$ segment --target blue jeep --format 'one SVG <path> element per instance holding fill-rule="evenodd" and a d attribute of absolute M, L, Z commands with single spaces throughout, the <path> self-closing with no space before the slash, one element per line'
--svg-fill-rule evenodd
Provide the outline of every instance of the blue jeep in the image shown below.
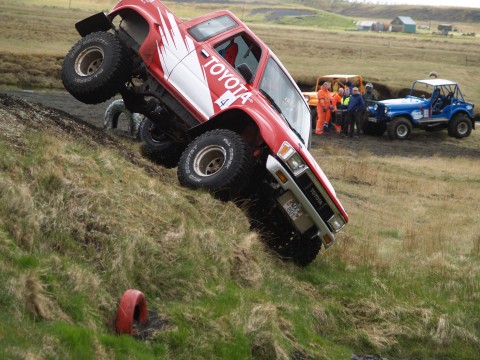
<path fill-rule="evenodd" d="M 416 80 L 413 84 L 409 95 L 405 98 L 384 100 L 371 103 L 367 108 L 366 114 L 361 125 L 364 134 L 381 136 L 387 129 L 390 139 L 404 140 L 409 138 L 414 127 L 430 131 L 438 130 L 447 128 L 449 135 L 458 138 L 468 137 L 475 126 L 473 115 L 474 104 L 465 101 L 457 83 L 449 80 L 439 79 L 429 79 L 425 80 Z"/>

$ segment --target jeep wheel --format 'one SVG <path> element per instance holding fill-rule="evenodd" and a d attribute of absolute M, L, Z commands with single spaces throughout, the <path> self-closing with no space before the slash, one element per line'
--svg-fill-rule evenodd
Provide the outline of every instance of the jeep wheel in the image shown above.
<path fill-rule="evenodd" d="M 448 132 L 450 136 L 458 138 L 463 138 L 469 136 L 472 130 L 472 123 L 470 119 L 467 115 L 463 114 L 458 114 L 451 120 L 448 126 Z"/>
<path fill-rule="evenodd" d="M 248 183 L 253 171 L 253 160 L 252 153 L 248 146 L 237 133 L 230 130 L 222 129 L 216 129 L 203 134 L 192 141 L 183 153 L 180 159 L 178 169 L 178 178 L 181 185 L 192 188 L 203 188 L 219 195 L 237 195 Z"/>
<path fill-rule="evenodd" d="M 405 140 L 409 138 L 411 134 L 412 129 L 412 125 L 408 119 L 401 117 L 400 117 L 393 119 L 388 125 L 388 134 L 391 140 L 392 139 Z"/>
<path fill-rule="evenodd" d="M 112 97 L 122 89 L 131 76 L 131 55 L 129 49 L 123 45 L 115 35 L 107 32 L 96 32 L 88 35 L 81 39 L 74 45 L 65 58 L 62 67 L 62 81 L 64 86 L 70 94 L 80 101 L 89 104 L 97 104 L 106 101 Z"/>
<path fill-rule="evenodd" d="M 148 147 L 155 151 L 162 151 L 168 148 L 172 143 L 171 141 L 159 127 L 148 118 L 144 118 L 140 125 L 139 132 L 139 136 L 141 141 L 145 143 Z"/>

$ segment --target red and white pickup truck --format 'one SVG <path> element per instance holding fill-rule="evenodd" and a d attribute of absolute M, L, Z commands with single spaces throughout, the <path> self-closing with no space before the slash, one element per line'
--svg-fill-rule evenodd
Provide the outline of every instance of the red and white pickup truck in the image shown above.
<path fill-rule="evenodd" d="M 334 242 L 334 234 L 346 225 L 348 217 L 331 184 L 309 151 L 311 136 L 309 108 L 299 88 L 276 56 L 251 30 L 229 11 L 218 11 L 187 21 L 181 21 L 159 0 L 124 0 L 117 3 L 109 14 L 99 13 L 77 23 L 76 28 L 82 37 L 67 54 L 62 67 L 62 78 L 65 88 L 80 101 L 90 104 L 104 102 L 120 92 L 127 110 L 145 115 L 154 124 L 156 137 L 162 144 L 161 151 L 174 153 L 179 146 L 183 151 L 178 160 L 178 179 L 182 186 L 206 189 L 214 193 L 252 199 L 249 211 L 253 225 L 270 234 L 264 238 L 276 252 L 300 265 L 307 265 L 316 258 L 322 243 L 326 248 Z"/>

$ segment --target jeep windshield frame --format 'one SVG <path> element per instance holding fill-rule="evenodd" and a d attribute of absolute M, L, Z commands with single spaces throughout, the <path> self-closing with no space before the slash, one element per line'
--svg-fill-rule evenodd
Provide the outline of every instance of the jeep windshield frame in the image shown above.
<path fill-rule="evenodd" d="M 436 95 L 435 96 L 447 97 L 449 94 L 459 102 L 465 102 L 462 93 L 461 93 L 457 83 L 450 81 L 440 81 L 438 80 L 431 80 L 415 81 L 412 86 L 410 94 L 411 97 L 423 98 L 429 100 L 436 100 L 431 98 L 435 91 Z"/>
<path fill-rule="evenodd" d="M 280 113 L 290 127 L 294 132 L 307 147 L 310 142 L 311 131 L 310 112 L 308 105 L 297 86 L 283 70 L 279 64 L 270 56 L 267 62 L 259 87 L 259 89 L 272 104 L 276 110 Z"/>

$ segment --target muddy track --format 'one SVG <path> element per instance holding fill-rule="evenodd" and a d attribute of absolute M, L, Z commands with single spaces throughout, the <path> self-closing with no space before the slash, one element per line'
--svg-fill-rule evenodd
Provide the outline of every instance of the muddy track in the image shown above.
<path fill-rule="evenodd" d="M 407 141 L 391 141 L 385 133 L 382 137 L 364 136 L 351 139 L 343 137 L 333 132 L 313 137 L 312 147 L 321 147 L 328 146 L 346 149 L 351 152 L 365 152 L 373 155 L 382 156 L 425 157 L 438 156 L 451 158 L 460 157 L 470 157 L 480 159 L 480 123 L 477 122 L 477 127 L 467 139 L 456 139 L 448 136 L 447 131 L 430 132 L 414 129 L 411 139 Z M 86 105 L 76 100 L 68 93 L 60 92 L 38 92 L 4 91 L 2 92 L 19 97 L 29 102 L 38 103 L 61 110 L 79 118 L 97 127 L 102 128 L 105 110 L 110 102 L 94 105 Z"/>

